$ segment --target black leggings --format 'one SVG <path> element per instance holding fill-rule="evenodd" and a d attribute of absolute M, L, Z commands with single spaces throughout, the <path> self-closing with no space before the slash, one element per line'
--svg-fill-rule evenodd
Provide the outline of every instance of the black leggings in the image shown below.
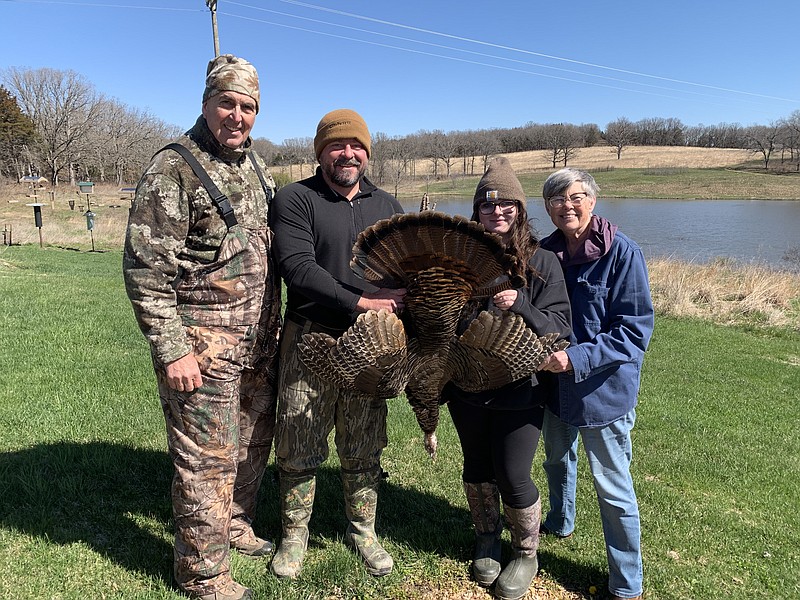
<path fill-rule="evenodd" d="M 495 482 L 499 489 L 503 502 L 512 508 L 525 508 L 534 504 L 539 498 L 539 492 L 530 475 L 533 460 L 540 436 L 544 411 L 543 407 L 520 410 L 492 410 L 452 399 L 447 405 L 459 437 L 464 457 L 462 479 L 468 483 Z"/>

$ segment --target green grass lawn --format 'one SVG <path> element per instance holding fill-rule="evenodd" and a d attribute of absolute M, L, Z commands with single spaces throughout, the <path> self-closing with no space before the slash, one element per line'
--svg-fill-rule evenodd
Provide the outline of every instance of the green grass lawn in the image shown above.
<path fill-rule="evenodd" d="M 171 554 L 170 464 L 166 454 L 164 428 L 146 344 L 136 326 L 121 281 L 121 252 L 94 253 L 27 246 L 0 248 L 0 567 L 0 598 L 176 598 L 170 586 Z M 646 598 L 800 598 L 800 503 L 797 493 L 800 465 L 800 335 L 796 333 L 748 328 L 727 328 L 700 322 L 659 317 L 648 356 L 634 437 L 634 473 L 642 514 Z M 446 410 L 439 430 L 440 450 L 436 464 L 429 461 L 411 411 L 402 399 L 390 401 L 390 441 L 382 465 L 391 474 L 380 496 L 378 529 L 396 562 L 396 570 L 383 580 L 370 578 L 341 540 L 346 524 L 335 456 L 321 469 L 307 564 L 299 581 L 278 581 L 267 573 L 267 562 L 233 555 L 234 577 L 254 589 L 257 598 L 490 598 L 467 577 L 473 535 L 460 482 L 460 450 Z M 606 566 L 598 513 L 584 459 L 579 480 L 577 531 L 568 541 L 543 539 L 540 551 L 542 573 L 528 599 L 565 587 L 568 597 L 592 598 L 590 585 L 605 593 Z M 273 538 L 280 532 L 273 464 L 262 489 L 256 530 Z M 534 480 L 544 486 L 540 451 L 534 466 Z"/>

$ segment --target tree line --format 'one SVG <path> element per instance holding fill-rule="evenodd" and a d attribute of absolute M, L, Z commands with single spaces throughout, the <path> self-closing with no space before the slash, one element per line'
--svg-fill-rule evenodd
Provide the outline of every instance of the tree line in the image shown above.
<path fill-rule="evenodd" d="M 186 128 L 167 124 L 155 116 L 101 95 L 82 75 L 70 70 L 9 68 L 2 73 L 0 89 L 0 177 L 18 181 L 24 176 L 44 176 L 55 186 L 85 180 L 118 184 L 135 182 L 155 152 Z M 764 125 L 743 126 L 737 123 L 689 126 L 674 118 L 648 118 L 633 122 L 622 116 L 601 129 L 597 124 L 529 123 L 520 127 L 457 131 L 421 130 L 409 135 L 391 137 L 377 131 L 373 136 L 370 176 L 380 185 L 397 189 L 407 179 L 417 179 L 417 166 L 420 161 L 429 161 L 420 176 L 435 179 L 483 173 L 490 158 L 497 154 L 540 150 L 554 168 L 567 165 L 581 147 L 610 145 L 619 160 L 626 148 L 633 146 L 682 146 L 749 149 L 757 155 L 766 170 L 775 159 L 788 170 L 800 171 L 800 111 L 795 111 L 786 118 Z M 265 138 L 254 139 L 255 148 L 269 164 L 290 166 L 289 180 L 312 174 L 315 162 L 312 137 L 286 139 L 278 145 Z"/>

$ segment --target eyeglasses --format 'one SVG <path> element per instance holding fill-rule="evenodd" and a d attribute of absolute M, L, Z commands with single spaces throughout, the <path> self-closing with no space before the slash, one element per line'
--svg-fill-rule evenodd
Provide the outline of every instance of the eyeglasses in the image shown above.
<path fill-rule="evenodd" d="M 549 207 L 554 208 L 562 208 L 568 200 L 574 206 L 580 206 L 583 201 L 589 194 L 582 192 L 573 194 L 568 197 L 562 196 L 553 196 L 547 199 L 546 201 Z"/>
<path fill-rule="evenodd" d="M 502 213 L 509 213 L 516 208 L 516 201 L 512 200 L 506 200 L 488 201 L 489 200 L 479 203 L 478 208 L 480 214 L 487 215 L 494 214 L 496 207 L 499 207 Z"/>

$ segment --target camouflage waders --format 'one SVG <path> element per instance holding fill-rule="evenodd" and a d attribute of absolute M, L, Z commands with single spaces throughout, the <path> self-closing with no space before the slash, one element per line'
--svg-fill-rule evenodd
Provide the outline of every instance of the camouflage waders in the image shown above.
<path fill-rule="evenodd" d="M 186 276 L 178 286 L 179 312 L 185 324 L 185 334 L 200 367 L 204 385 L 192 392 L 179 392 L 168 388 L 163 365 L 154 360 L 166 423 L 169 449 L 175 470 L 172 487 L 173 514 L 175 523 L 174 580 L 182 590 L 195 597 L 222 598 L 243 598 L 249 591 L 231 580 L 229 561 L 230 539 L 248 541 L 255 537 L 249 525 L 274 432 L 274 386 L 276 334 L 280 324 L 273 317 L 280 304 L 267 250 L 267 230 L 248 231 L 238 225 L 230 229 L 218 254 L 218 261 Z"/>
<path fill-rule="evenodd" d="M 541 514 L 541 500 L 537 499 L 533 505 L 525 508 L 517 509 L 504 505 L 505 514 L 511 528 L 512 550 L 512 559 L 501 572 L 495 587 L 495 596 L 502 600 L 517 600 L 523 597 L 527 592 L 538 571 L 538 563 L 537 552 L 539 544 L 539 533 Z"/>
<path fill-rule="evenodd" d="M 320 330 L 311 322 L 300 324 L 287 317 L 280 345 L 280 378 L 276 435 L 276 460 L 281 473 L 281 480 L 296 481 L 309 474 L 313 474 L 329 455 L 328 434 L 335 428 L 334 440 L 340 460 L 346 495 L 348 518 L 352 515 L 358 527 L 374 527 L 374 509 L 377 497 L 377 482 L 368 483 L 369 490 L 361 486 L 367 473 L 380 473 L 380 456 L 387 443 L 386 424 L 387 406 L 385 401 L 340 389 L 318 378 L 301 363 L 296 349 L 305 333 Z M 282 541 L 273 562 L 273 572 L 293 573 L 283 576 L 292 577 L 298 575 L 306 541 L 298 561 L 296 549 L 291 555 L 284 554 Z M 302 490 L 290 495 L 285 494 L 282 482 L 282 521 L 284 525 L 284 537 L 297 530 L 291 513 L 297 505 L 283 499 L 308 496 Z M 381 559 L 374 568 L 367 564 L 368 569 L 387 572 L 386 559 Z M 362 502 L 369 497 L 369 511 L 364 514 Z M 310 502 L 302 505 L 310 518 L 312 506 Z M 357 474 L 363 479 L 351 480 L 351 474 Z M 303 527 L 307 528 L 308 518 L 304 517 Z M 365 528 L 360 535 L 370 536 Z M 299 548 L 300 544 L 292 543 L 291 548 Z M 386 555 L 389 561 L 388 569 L 391 570 L 391 558 Z M 347 502 L 348 489 L 352 496 Z M 290 532 L 285 528 L 290 523 Z M 298 568 L 289 568 L 290 563 Z"/>
<path fill-rule="evenodd" d="M 487 482 L 479 483 L 472 483 L 462 482 L 476 533 L 476 542 L 472 565 L 472 572 L 478 584 L 484 587 L 490 587 L 500 574 L 502 520 L 500 516 L 500 501 L 499 490 L 495 484 Z"/>

